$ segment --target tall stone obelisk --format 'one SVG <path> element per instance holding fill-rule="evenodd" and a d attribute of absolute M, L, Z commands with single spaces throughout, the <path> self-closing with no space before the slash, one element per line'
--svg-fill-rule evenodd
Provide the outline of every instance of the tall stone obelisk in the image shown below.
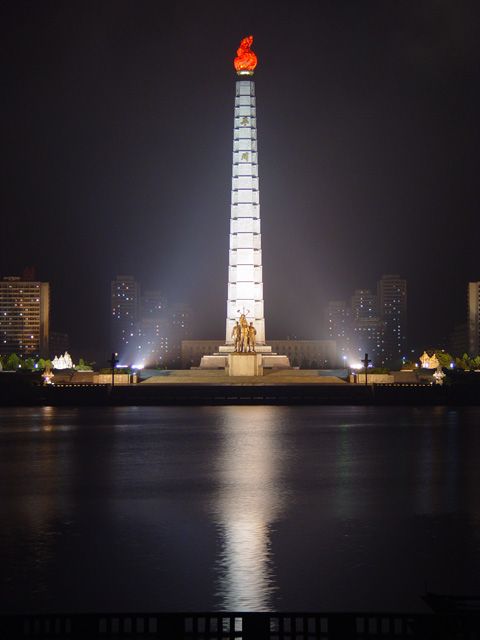
<path fill-rule="evenodd" d="M 265 344 L 265 328 L 260 216 L 255 84 L 252 76 L 257 65 L 257 57 L 251 49 L 253 35 L 241 41 L 234 64 L 237 73 L 235 101 L 232 182 L 227 306 L 226 335 L 225 344 L 219 346 L 218 352 L 201 358 L 200 369 L 228 369 L 231 375 L 262 375 L 263 369 L 290 368 L 288 356 L 273 353 L 271 346 Z M 256 331 L 256 341 L 254 349 L 248 353 L 236 353 L 232 329 L 244 314 L 248 323 L 252 323 Z M 256 355 L 257 369 L 249 362 Z M 233 364 L 234 360 L 240 366 L 237 370 Z"/>
<path fill-rule="evenodd" d="M 265 344 L 265 329 L 262 264 L 257 139 L 255 86 L 253 74 L 257 64 L 257 57 L 251 50 L 254 36 L 249 36 L 241 41 L 234 63 L 237 74 L 235 101 L 231 207 L 226 334 L 226 345 L 233 344 L 232 329 L 242 312 L 249 322 L 253 322 L 257 332 L 256 339 L 257 345 L 261 346 Z"/>

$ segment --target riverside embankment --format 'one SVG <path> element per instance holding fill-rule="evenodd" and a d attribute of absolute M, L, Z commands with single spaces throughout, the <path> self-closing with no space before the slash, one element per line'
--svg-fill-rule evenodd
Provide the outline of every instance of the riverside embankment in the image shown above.
<path fill-rule="evenodd" d="M 361 384 L 254 384 L 250 382 L 225 384 L 177 383 L 165 383 L 157 384 L 102 385 L 82 384 L 64 384 L 43 386 L 28 384 L 0 384 L 0 406 L 57 406 L 146 405 L 310 405 L 429 405 L 460 406 L 480 404 L 480 386 L 476 384 L 462 384 L 445 386 Z"/>

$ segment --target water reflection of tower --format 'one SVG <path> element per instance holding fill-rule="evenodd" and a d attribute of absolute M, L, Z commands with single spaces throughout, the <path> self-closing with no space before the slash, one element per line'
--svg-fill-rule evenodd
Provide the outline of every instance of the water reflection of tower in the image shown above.
<path fill-rule="evenodd" d="M 217 522 L 221 531 L 221 549 L 217 565 L 217 594 L 220 609 L 234 611 L 265 610 L 272 607 L 274 594 L 276 590 L 270 537 L 272 525 L 281 513 L 284 489 L 282 483 L 283 450 L 277 408 L 264 406 L 252 408 L 242 407 L 237 408 L 231 407 L 225 410 L 224 436 L 218 460 L 219 496 L 214 506 Z"/>

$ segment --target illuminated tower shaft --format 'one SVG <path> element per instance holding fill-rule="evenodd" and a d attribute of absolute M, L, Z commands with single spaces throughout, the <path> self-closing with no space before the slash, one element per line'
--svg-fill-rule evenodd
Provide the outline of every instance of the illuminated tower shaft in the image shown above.
<path fill-rule="evenodd" d="M 265 345 L 265 329 L 262 266 L 257 142 L 256 119 L 255 86 L 253 79 L 240 76 L 236 83 L 233 158 L 231 212 L 226 335 L 226 344 L 233 344 L 232 329 L 242 312 L 246 315 L 248 322 L 253 322 L 257 332 L 256 340 L 259 345 Z"/>

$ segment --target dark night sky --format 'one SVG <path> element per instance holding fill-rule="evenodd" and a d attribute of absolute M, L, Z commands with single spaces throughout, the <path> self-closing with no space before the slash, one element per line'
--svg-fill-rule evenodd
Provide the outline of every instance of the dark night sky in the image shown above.
<path fill-rule="evenodd" d="M 409 342 L 430 345 L 442 340 L 465 315 L 467 281 L 480 279 L 478 150 L 479 146 L 479 3 L 446 0 L 265 2 L 85 2 L 5 2 L 1 4 L 2 80 L 1 122 L 2 208 L 0 273 L 19 274 L 25 265 L 36 265 L 38 277 L 52 283 L 54 329 L 70 333 L 73 352 L 95 350 L 108 353 L 109 282 L 117 274 L 132 274 L 146 287 L 163 289 L 170 300 L 189 301 L 197 315 L 196 337 L 223 337 L 225 316 L 234 88 L 233 58 L 241 37 L 253 32 L 259 65 L 256 75 L 264 278 L 267 337 L 320 337 L 324 302 L 349 296 L 355 287 L 373 287 L 382 273 L 399 273 L 409 281 Z"/>

